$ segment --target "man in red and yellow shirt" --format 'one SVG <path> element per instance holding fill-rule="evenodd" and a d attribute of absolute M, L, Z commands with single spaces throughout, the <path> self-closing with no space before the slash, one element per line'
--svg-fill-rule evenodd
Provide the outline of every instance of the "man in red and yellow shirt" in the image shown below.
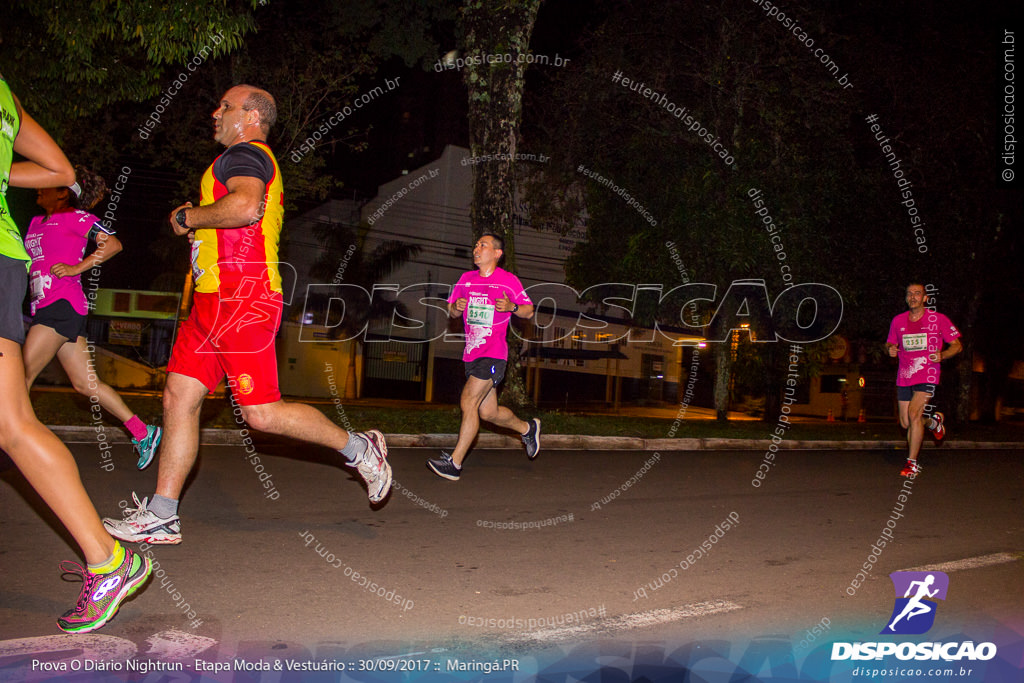
<path fill-rule="evenodd" d="M 281 401 L 274 342 L 283 315 L 282 288 L 277 259 L 283 215 L 283 188 L 280 169 L 265 139 L 276 117 L 276 105 L 270 93 L 245 84 L 227 90 L 213 114 L 215 140 L 228 148 L 209 167 L 202 178 L 200 206 L 185 203 L 170 213 L 170 225 L 178 236 L 192 235 L 192 265 L 195 291 L 192 311 L 181 329 L 172 350 L 163 402 L 165 434 L 161 450 L 157 489 L 152 500 L 144 499 L 121 520 L 108 518 L 103 522 L 112 535 L 126 541 L 173 545 L 181 541 L 178 498 L 197 457 L 200 408 L 205 397 L 225 377 L 246 422 L 255 429 L 307 441 L 340 450 L 347 465 L 357 467 L 368 486 L 371 502 L 382 501 L 389 491 L 392 477 L 383 436 L 378 430 L 349 434 L 309 405 Z"/>

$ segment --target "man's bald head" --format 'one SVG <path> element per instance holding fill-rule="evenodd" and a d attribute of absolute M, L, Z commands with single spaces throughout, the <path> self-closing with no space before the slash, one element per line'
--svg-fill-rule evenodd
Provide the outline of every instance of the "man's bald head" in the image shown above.
<path fill-rule="evenodd" d="M 275 101 L 272 95 L 265 90 L 249 85 L 244 84 L 236 87 L 244 88 L 246 92 L 243 109 L 247 111 L 256 110 L 259 114 L 261 128 L 266 135 L 276 121 L 277 114 Z"/>

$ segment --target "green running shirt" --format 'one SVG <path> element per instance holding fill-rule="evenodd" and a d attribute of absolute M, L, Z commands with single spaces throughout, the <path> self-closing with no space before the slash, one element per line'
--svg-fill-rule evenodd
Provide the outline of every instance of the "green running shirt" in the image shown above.
<path fill-rule="evenodd" d="M 22 236 L 9 212 L 6 197 L 13 155 L 13 148 L 20 126 L 20 121 L 13 94 L 5 80 L 0 77 L 0 254 L 19 260 L 30 261 L 22 240 Z"/>

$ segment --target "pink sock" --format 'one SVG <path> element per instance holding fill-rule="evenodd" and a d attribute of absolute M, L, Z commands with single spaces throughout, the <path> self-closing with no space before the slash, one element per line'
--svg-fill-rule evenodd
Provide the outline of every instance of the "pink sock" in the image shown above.
<path fill-rule="evenodd" d="M 128 420 L 124 424 L 135 440 L 143 440 L 147 435 L 147 427 L 136 414 L 134 415 Z"/>

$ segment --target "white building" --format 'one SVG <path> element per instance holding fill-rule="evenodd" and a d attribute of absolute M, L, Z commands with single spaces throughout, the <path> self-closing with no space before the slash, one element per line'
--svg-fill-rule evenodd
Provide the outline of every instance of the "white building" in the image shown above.
<path fill-rule="evenodd" d="M 360 297 L 396 298 L 404 304 L 410 317 L 373 323 L 366 332 L 354 375 L 362 380 L 357 395 L 456 401 L 463 382 L 461 322 L 449 320 L 443 309 L 450 289 L 462 273 L 473 268 L 470 211 L 472 192 L 472 167 L 468 149 L 448 145 L 438 159 L 380 186 L 376 197 L 360 207 L 360 219 L 369 229 L 364 252 L 390 239 L 420 245 L 420 252 Z M 578 241 L 586 236 L 583 225 L 567 236 L 534 228 L 523 211 L 515 223 L 516 272 L 539 310 L 534 320 L 518 328 L 527 339 L 544 341 L 528 345 L 528 387 L 537 399 L 548 402 L 597 400 L 674 399 L 684 348 L 673 344 L 679 337 L 648 330 L 633 330 L 629 343 L 625 343 L 630 330 L 622 308 L 618 318 L 599 316 L 594 305 L 579 302 L 577 293 L 565 284 L 564 263 Z M 329 368 L 347 368 L 354 343 L 333 341 L 322 320 L 286 325 L 279 350 L 283 392 L 309 395 L 356 394 L 344 370 L 328 382 Z M 351 285 L 344 280 L 343 258 L 338 264 L 342 277 L 327 283 L 310 282 L 308 272 L 319 247 L 312 235 L 315 224 L 355 225 L 354 203 L 332 201 L 286 224 L 287 257 L 295 267 L 298 299 L 311 291 L 332 292 L 328 285 Z M 606 340 L 622 338 L 617 345 Z"/>

